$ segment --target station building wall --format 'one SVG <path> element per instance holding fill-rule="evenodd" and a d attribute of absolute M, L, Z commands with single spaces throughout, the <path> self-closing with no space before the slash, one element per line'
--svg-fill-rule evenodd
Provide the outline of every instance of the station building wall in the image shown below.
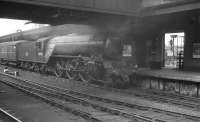
<path fill-rule="evenodd" d="M 185 70 L 200 71 L 200 58 L 194 58 L 194 50 L 195 46 L 193 45 L 197 44 L 197 47 L 200 52 L 200 46 L 199 48 L 198 44 L 200 44 L 200 34 L 199 36 L 200 30 L 200 24 L 199 17 L 198 16 L 194 16 L 190 22 L 190 26 L 187 27 L 186 32 L 186 38 L 185 47 L 184 68 Z M 197 56 L 199 54 L 198 52 Z"/>
<path fill-rule="evenodd" d="M 194 46 L 196 43 L 196 50 L 199 50 L 199 55 L 200 53 L 200 19 L 197 14 L 194 14 L 197 12 L 193 12 L 189 13 L 180 13 L 168 15 L 157 16 L 145 18 L 143 18 L 143 20 L 140 24 L 140 30 L 137 42 L 137 62 L 143 67 L 150 67 L 152 63 L 153 62 L 160 67 L 164 66 L 164 55 L 163 51 L 164 45 L 164 34 L 166 33 L 181 32 L 185 32 L 185 36 L 184 55 L 184 70 L 199 71 L 200 71 L 200 56 L 199 58 L 195 58 L 193 57 L 194 51 Z M 199 47 L 198 49 L 198 45 L 199 43 Z"/>

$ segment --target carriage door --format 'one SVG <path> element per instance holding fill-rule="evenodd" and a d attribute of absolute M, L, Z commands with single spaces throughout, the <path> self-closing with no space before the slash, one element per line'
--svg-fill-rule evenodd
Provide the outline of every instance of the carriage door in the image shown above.
<path fill-rule="evenodd" d="M 185 33 L 183 32 L 179 32 L 181 33 L 166 33 L 165 36 L 165 42 L 164 59 L 165 59 L 164 62 L 166 68 L 177 68 L 182 69 L 183 67 L 183 63 L 184 49 L 184 45 Z"/>

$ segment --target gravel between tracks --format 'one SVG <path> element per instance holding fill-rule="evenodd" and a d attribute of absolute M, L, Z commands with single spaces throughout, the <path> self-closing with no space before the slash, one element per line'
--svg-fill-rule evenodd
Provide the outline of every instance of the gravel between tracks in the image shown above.
<path fill-rule="evenodd" d="M 1 91 L 0 96 L 0 107 L 3 108 L 11 113 L 18 118 L 19 118 L 24 122 L 66 122 L 67 119 L 67 122 L 87 122 L 86 120 L 80 117 L 75 116 L 71 114 L 57 108 L 53 107 L 50 105 L 35 98 L 29 96 L 18 90 L 17 90 L 5 85 L 5 84 L 0 83 L 0 87 Z"/>

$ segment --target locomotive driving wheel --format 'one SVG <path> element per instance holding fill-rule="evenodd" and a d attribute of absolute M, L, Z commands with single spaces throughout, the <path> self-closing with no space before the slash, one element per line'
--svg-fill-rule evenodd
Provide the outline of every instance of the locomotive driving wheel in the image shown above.
<path fill-rule="evenodd" d="M 36 72 L 40 72 L 40 68 L 38 64 L 35 64 L 34 67 L 34 71 Z"/>
<path fill-rule="evenodd" d="M 87 83 L 91 83 L 96 80 L 91 74 L 85 73 L 79 73 L 80 80 Z"/>
<path fill-rule="evenodd" d="M 43 63 L 40 67 L 40 72 L 44 74 L 47 73 L 48 73 L 47 66 L 44 64 Z"/>
<path fill-rule="evenodd" d="M 66 77 L 71 80 L 74 79 L 74 78 L 71 72 L 67 70 L 65 72 Z"/>
<path fill-rule="evenodd" d="M 64 75 L 65 77 L 71 80 L 75 79 L 74 78 L 72 70 L 73 70 L 73 64 L 72 66 L 71 61 L 66 61 L 64 65 L 65 70 Z"/>
<path fill-rule="evenodd" d="M 86 83 L 89 82 L 89 79 L 88 79 L 86 74 L 80 73 L 79 72 L 79 77 L 81 81 L 86 82 Z"/>
<path fill-rule="evenodd" d="M 58 60 L 55 65 L 55 71 L 54 72 L 57 77 L 62 77 L 64 72 L 63 73 L 63 69 L 60 62 Z"/>
<path fill-rule="evenodd" d="M 70 73 L 73 80 L 80 80 L 79 76 L 77 71 L 71 71 Z"/>

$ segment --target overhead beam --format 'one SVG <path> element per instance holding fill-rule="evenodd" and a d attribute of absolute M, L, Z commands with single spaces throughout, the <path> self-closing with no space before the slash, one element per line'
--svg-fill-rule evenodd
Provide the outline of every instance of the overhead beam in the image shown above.
<path fill-rule="evenodd" d="M 149 8 L 143 10 L 141 13 L 141 16 L 152 16 L 157 15 L 168 14 L 180 12 L 193 10 L 198 9 L 200 9 L 200 2 L 192 2 L 194 3 L 189 3 L 185 4 L 172 6 L 157 8 L 151 8 L 147 9 Z"/>
<path fill-rule="evenodd" d="M 15 15 L 12 17 L 18 17 L 24 19 L 30 19 L 34 21 L 47 20 L 53 20 L 52 22 L 55 20 L 61 20 L 61 18 L 77 18 L 75 19 L 82 18 L 86 18 L 86 20 L 88 15 L 89 17 L 89 13 L 93 15 L 98 15 L 103 14 L 103 17 L 105 13 L 109 15 L 114 15 L 118 16 L 119 15 L 137 17 L 153 16 L 156 15 L 169 14 L 179 12 L 192 10 L 196 9 L 200 9 L 200 1 L 198 0 L 180 0 L 186 2 L 175 2 L 168 4 L 151 7 L 147 7 L 141 8 L 141 0 L 86 0 L 33 0 L 0 0 L 0 8 L 1 6 L 2 10 L 0 13 L 3 17 L 6 14 L 10 14 L 6 17 L 9 17 L 9 15 Z M 5 3 L 10 3 L 6 6 L 1 4 L 4 2 Z M 13 10 L 19 11 L 18 13 L 14 12 L 13 14 Z"/>
<path fill-rule="evenodd" d="M 182 4 L 185 4 L 197 1 L 200 1 L 198 0 L 142 0 L 142 6 L 147 8 L 148 7 L 164 6 L 176 5 L 180 4 L 178 5 Z"/>
<path fill-rule="evenodd" d="M 102 0 L 64 0 L 0 0 L 2 1 L 19 3 L 23 3 L 30 4 L 46 6 L 56 7 L 69 9 L 76 10 L 88 11 L 92 12 L 96 12 L 112 14 L 124 15 L 133 16 L 138 16 L 138 14 L 141 4 L 140 0 Z"/>

